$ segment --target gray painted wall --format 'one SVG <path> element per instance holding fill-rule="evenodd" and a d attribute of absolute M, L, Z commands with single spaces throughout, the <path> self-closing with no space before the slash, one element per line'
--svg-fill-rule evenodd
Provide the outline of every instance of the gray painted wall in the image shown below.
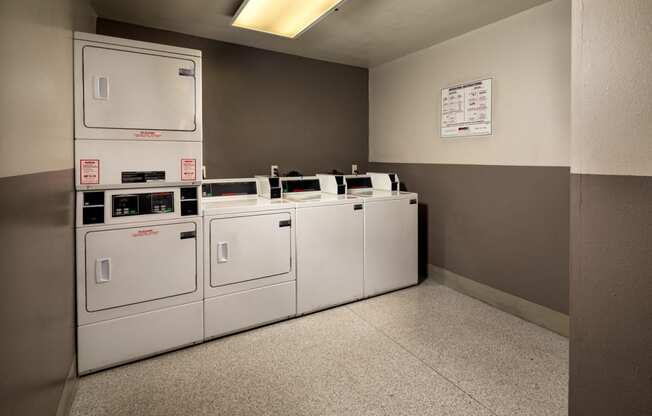
<path fill-rule="evenodd" d="M 573 61 L 572 138 L 571 291 L 570 416 L 609 416 L 613 415 L 648 416 L 652 414 L 652 244 L 652 81 L 650 73 L 652 66 L 652 3 L 648 0 L 613 1 L 607 0 L 573 0 Z"/>
<path fill-rule="evenodd" d="M 652 303 L 650 299 L 652 290 L 652 176 L 640 176 L 572 174 L 572 234 L 570 378 L 570 416 L 611 416 L 615 415 L 648 416 L 652 414 Z"/>
<path fill-rule="evenodd" d="M 63 397 L 64 387 L 75 357 L 73 153 L 72 29 L 94 30 L 95 14 L 86 0 L 59 0 L 46 2 L 35 0 L 9 0 L 0 2 L 0 53 L 2 57 L 2 75 L 0 81 L 0 193 L 3 197 L 0 213 L 0 331 L 2 338 L 0 345 L 0 415 L 54 415 L 69 398 Z"/>
<path fill-rule="evenodd" d="M 179 46 L 201 49 L 203 54 L 204 161 L 210 178 L 242 177 L 269 173 L 269 164 L 279 164 L 282 173 L 297 169 L 306 175 L 337 169 L 348 172 L 353 162 L 357 162 L 362 170 L 366 168 L 368 148 L 368 73 L 366 69 L 320 61 L 149 28 L 98 18 L 97 32 L 101 34 Z"/>
<path fill-rule="evenodd" d="M 428 262 L 484 284 L 563 313 L 568 313 L 569 225 L 569 169 L 565 167 L 534 167 L 421 164 L 371 163 L 370 168 L 375 171 L 396 171 L 402 183 L 409 191 L 418 192 L 421 206 L 420 233 L 428 236 L 420 242 L 421 252 L 427 254 Z"/>
<path fill-rule="evenodd" d="M 75 356 L 74 245 L 74 174 L 72 168 L 4 178 L 0 178 L 0 194 L 5 195 L 0 213 L 0 239 L 3 243 L 0 252 L 0 327 L 3 335 L 0 344 L 0 393 L 0 414 L 28 416 L 55 415 L 64 385 Z"/>

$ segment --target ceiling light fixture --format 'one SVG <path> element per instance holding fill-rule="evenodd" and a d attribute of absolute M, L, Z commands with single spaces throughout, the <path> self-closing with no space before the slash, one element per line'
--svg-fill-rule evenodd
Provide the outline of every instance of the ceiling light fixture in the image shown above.
<path fill-rule="evenodd" d="M 232 25 L 241 28 L 263 32 L 289 38 L 296 38 L 335 9 L 343 0 L 244 0 L 233 19 Z"/>

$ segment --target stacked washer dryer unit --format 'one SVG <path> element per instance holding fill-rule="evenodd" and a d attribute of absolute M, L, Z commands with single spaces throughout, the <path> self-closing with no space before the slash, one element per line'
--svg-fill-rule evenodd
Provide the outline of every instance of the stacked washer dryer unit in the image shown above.
<path fill-rule="evenodd" d="M 277 183 L 279 178 L 260 178 L 258 187 L 256 178 L 244 179 L 204 180 L 203 188 L 205 297 L 204 308 L 206 339 L 220 336 L 291 317 L 296 316 L 295 242 L 294 223 L 295 211 L 294 204 L 281 200 L 279 194 L 270 191 L 270 182 Z M 266 191 L 269 197 L 257 196 Z"/>
<path fill-rule="evenodd" d="M 201 55 L 200 51 L 75 32 L 74 39 L 75 114 L 77 290 L 78 342 L 78 372 L 82 374 L 202 341 L 203 337 L 203 296 L 202 223 L 200 212 L 200 168 L 202 164 Z"/>
<path fill-rule="evenodd" d="M 398 176 L 393 173 L 369 173 L 365 175 L 345 175 L 346 190 L 347 194 L 360 197 L 364 204 L 364 298 L 413 285 L 418 284 L 418 250 L 417 246 L 418 194 L 400 191 Z M 319 175 L 323 183 L 337 183 L 337 175 Z"/>
<path fill-rule="evenodd" d="M 345 194 L 334 195 L 321 191 L 319 177 L 292 177 L 280 178 L 283 198 L 296 204 L 296 212 L 297 314 L 304 314 L 363 298 L 363 209 L 362 200 Z"/>

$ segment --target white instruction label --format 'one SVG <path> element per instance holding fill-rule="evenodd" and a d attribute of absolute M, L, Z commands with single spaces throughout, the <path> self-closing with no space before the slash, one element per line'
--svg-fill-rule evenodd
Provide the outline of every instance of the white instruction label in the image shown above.
<path fill-rule="evenodd" d="M 100 175 L 99 170 L 100 165 L 100 161 L 96 159 L 80 159 L 80 184 L 84 185 L 99 184 Z"/>
<path fill-rule="evenodd" d="M 441 137 L 457 137 L 487 135 L 492 134 L 492 79 L 485 79 L 442 89 L 441 94 Z"/>
<path fill-rule="evenodd" d="M 196 159 L 181 159 L 181 181 L 196 181 Z"/>

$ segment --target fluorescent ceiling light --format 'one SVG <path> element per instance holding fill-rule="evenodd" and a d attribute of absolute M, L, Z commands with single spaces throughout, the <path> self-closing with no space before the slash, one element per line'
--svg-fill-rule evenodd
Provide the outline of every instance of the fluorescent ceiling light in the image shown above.
<path fill-rule="evenodd" d="M 232 25 L 241 28 L 253 30 L 290 38 L 294 38 L 298 36 L 334 9 L 334 8 L 344 0 L 245 0 L 236 13 Z"/>

